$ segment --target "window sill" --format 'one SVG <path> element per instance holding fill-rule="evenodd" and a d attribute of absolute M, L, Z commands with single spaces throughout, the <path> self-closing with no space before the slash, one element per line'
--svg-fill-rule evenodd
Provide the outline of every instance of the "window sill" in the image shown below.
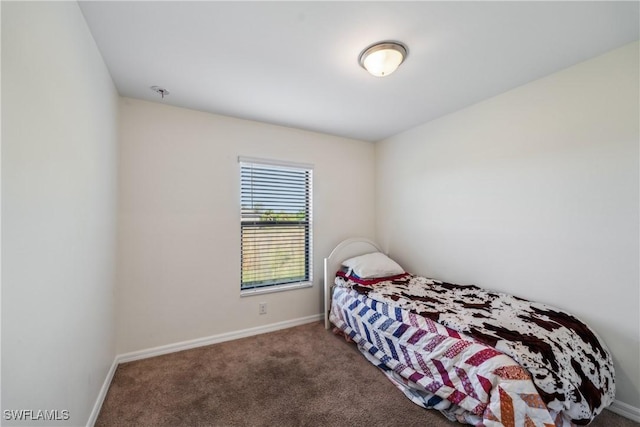
<path fill-rule="evenodd" d="M 302 282 L 298 283 L 281 285 L 277 285 L 260 288 L 241 290 L 240 295 L 241 297 L 245 297 L 255 295 L 260 295 L 270 293 L 286 291 L 297 289 L 312 287 L 314 283 L 310 282 Z"/>

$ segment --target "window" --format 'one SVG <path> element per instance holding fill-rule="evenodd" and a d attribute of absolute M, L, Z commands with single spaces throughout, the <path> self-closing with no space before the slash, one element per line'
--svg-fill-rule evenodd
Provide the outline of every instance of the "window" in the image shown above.
<path fill-rule="evenodd" d="M 312 167 L 308 165 L 299 165 L 244 158 L 240 158 L 241 184 L 241 290 L 242 294 L 286 289 L 312 285 Z"/>

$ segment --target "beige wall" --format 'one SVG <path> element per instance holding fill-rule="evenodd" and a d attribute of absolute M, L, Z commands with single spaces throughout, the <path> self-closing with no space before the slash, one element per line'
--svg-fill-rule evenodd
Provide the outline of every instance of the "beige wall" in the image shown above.
<path fill-rule="evenodd" d="M 73 2 L 2 2 L 2 377 L 2 410 L 68 410 L 71 418 L 66 421 L 28 421 L 29 425 L 85 425 L 115 356 L 115 270 L 117 159 L 117 93 L 77 4 Z M 2 425 L 15 424 L 3 418 Z"/>
<path fill-rule="evenodd" d="M 122 98 L 121 103 L 120 167 L 120 195 L 118 352 L 124 353 L 318 314 L 322 313 L 322 259 L 342 239 L 355 235 L 374 237 L 374 146 L 369 143 L 221 116 L 132 99 Z M 240 250 L 239 171 L 238 155 L 314 164 L 314 287 L 256 296 L 240 297 Z M 259 302 L 267 302 L 268 314 L 258 315 Z"/>
<path fill-rule="evenodd" d="M 568 309 L 587 322 L 603 337 L 613 353 L 617 377 L 617 400 L 640 408 L 639 179 L 638 43 L 634 43 L 416 128 L 376 144 L 377 237 L 396 259 L 408 270 L 445 280 L 477 284 Z"/>

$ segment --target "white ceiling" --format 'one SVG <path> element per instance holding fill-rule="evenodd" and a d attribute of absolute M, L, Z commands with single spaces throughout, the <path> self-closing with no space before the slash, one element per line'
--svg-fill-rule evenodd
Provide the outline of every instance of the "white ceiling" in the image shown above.
<path fill-rule="evenodd" d="M 371 141 L 379 140 L 639 39 L 639 2 L 266 2 L 178 2 L 92 1 L 79 3 L 120 95 L 210 112 Z M 409 47 L 408 60 L 393 74 L 384 78 L 373 78 L 357 64 L 358 54 L 372 43 L 388 39 L 401 41 Z M 163 100 L 148 88 L 153 85 L 165 87 L 171 94 Z"/>

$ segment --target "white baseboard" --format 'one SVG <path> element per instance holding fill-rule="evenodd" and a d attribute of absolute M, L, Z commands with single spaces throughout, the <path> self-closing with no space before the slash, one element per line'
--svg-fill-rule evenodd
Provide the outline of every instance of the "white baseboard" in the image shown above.
<path fill-rule="evenodd" d="M 288 328 L 322 320 L 324 314 L 318 314 L 296 319 L 265 325 L 252 328 L 195 339 L 137 351 L 118 355 L 116 358 L 119 363 L 123 363 L 152 357 L 176 352 L 218 343 L 261 334 Z"/>
<path fill-rule="evenodd" d="M 615 413 L 624 417 L 640 423 L 640 408 L 638 408 L 620 401 L 616 399 L 611 406 L 607 409 Z"/>
<path fill-rule="evenodd" d="M 93 427 L 96 421 L 101 409 L 114 375 L 118 365 L 117 356 L 116 356 L 109 370 L 101 388 L 89 418 L 87 422 L 87 427 Z"/>

